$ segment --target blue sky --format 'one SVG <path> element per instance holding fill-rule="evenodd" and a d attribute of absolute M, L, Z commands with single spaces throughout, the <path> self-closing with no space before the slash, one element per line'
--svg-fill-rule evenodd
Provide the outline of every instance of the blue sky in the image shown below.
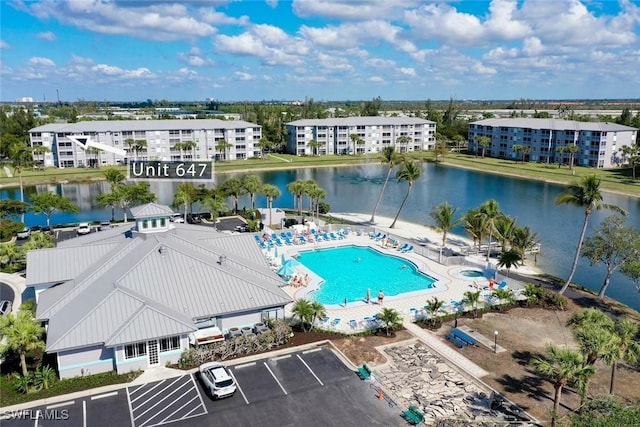
<path fill-rule="evenodd" d="M 0 101 L 11 101 L 23 97 L 53 101 L 58 90 L 63 101 L 88 100 L 202 100 L 211 97 L 224 101 L 243 100 L 362 100 L 380 96 L 383 100 L 470 99 L 511 99 L 640 98 L 640 2 L 628 0 L 520 0 L 464 1 L 387 0 L 255 0 L 251 1 L 211 0 L 78 0 L 46 1 L 0 1 L 1 22 L 0 45 Z"/>

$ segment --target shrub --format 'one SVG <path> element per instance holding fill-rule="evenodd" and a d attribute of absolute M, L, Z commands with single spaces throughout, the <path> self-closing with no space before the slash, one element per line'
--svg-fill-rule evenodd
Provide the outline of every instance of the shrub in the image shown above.
<path fill-rule="evenodd" d="M 24 223 L 5 219 L 1 219 L 0 222 L 0 242 L 4 242 L 9 240 L 20 231 L 24 228 Z"/>
<path fill-rule="evenodd" d="M 48 366 L 44 366 L 34 372 L 33 381 L 33 385 L 36 390 L 45 389 L 49 389 L 51 385 L 53 385 L 56 380 L 56 375 L 55 370 Z"/>
<path fill-rule="evenodd" d="M 324 202 L 320 202 L 318 205 L 318 210 L 320 214 L 328 214 L 330 211 L 331 207 L 329 203 Z"/>

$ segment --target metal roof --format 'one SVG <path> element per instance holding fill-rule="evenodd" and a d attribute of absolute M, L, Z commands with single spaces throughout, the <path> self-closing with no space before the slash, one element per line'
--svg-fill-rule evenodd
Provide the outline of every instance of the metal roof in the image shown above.
<path fill-rule="evenodd" d="M 164 216 L 169 217 L 175 213 L 170 207 L 163 205 L 155 203 L 149 203 L 147 204 L 130 208 L 130 211 L 133 217 L 137 219 L 141 218 L 160 217 Z"/>
<path fill-rule="evenodd" d="M 124 233 L 117 233 L 94 244 L 109 247 L 104 256 L 64 283 L 40 293 L 37 314 L 38 319 L 48 319 L 47 351 L 57 351 L 94 345 L 104 343 L 109 346 L 184 333 L 194 330 L 193 318 L 254 311 L 287 305 L 292 300 L 280 287 L 281 279 L 271 270 L 251 234 L 226 235 L 205 227 L 187 224 L 177 224 L 176 229 L 150 234 L 135 234 L 133 238 L 126 238 Z M 70 246 L 49 251 L 63 250 L 81 256 L 79 250 L 87 246 Z M 48 269 L 43 269 L 42 275 L 45 280 Z"/>
<path fill-rule="evenodd" d="M 536 129 L 563 130 L 586 131 L 633 131 L 635 128 L 614 123 L 602 122 L 586 122 L 558 119 L 534 118 L 495 118 L 491 119 L 486 119 L 472 122 L 469 124 L 497 127 L 511 127 Z"/>
<path fill-rule="evenodd" d="M 82 133 L 89 132 L 112 132 L 135 131 L 193 130 L 232 129 L 243 129 L 257 127 L 261 126 L 246 121 L 236 120 L 200 119 L 194 120 L 123 120 L 101 121 L 83 121 L 75 123 L 55 123 L 43 125 L 32 129 L 28 132 Z"/>
<path fill-rule="evenodd" d="M 292 126 L 353 126 L 396 125 L 410 125 L 435 123 L 435 122 L 419 118 L 411 117 L 395 117 L 373 116 L 364 116 L 360 117 L 335 118 L 317 119 L 302 119 L 287 123 L 285 124 Z"/>

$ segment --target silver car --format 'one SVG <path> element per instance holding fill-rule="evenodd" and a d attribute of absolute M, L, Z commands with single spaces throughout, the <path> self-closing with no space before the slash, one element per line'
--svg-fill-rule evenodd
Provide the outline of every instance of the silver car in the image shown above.
<path fill-rule="evenodd" d="M 235 393 L 237 388 L 234 380 L 227 368 L 220 363 L 216 362 L 211 362 L 200 365 L 199 372 L 199 376 L 208 395 L 213 399 L 218 399 L 231 396 Z"/>

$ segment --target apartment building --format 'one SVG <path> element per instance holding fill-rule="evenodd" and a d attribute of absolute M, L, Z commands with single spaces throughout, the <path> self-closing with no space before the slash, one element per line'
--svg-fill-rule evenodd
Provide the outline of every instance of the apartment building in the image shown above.
<path fill-rule="evenodd" d="M 369 116 L 361 117 L 317 119 L 303 119 L 287 123 L 287 152 L 295 155 L 360 154 L 381 152 L 385 146 L 394 146 L 398 152 L 408 152 L 432 149 L 435 144 L 436 123 L 424 119 L 408 117 L 394 117 Z"/>
<path fill-rule="evenodd" d="M 638 129 L 613 123 L 597 122 L 584 122 L 556 119 L 520 118 L 502 118 L 476 121 L 469 124 L 468 142 L 470 150 L 480 153 L 484 150 L 478 143 L 478 137 L 483 136 L 490 138 L 490 145 L 485 148 L 485 154 L 492 157 L 516 159 L 521 158 L 523 151 L 525 160 L 543 163 L 569 163 L 570 153 L 557 149 L 571 145 L 576 145 L 579 149 L 574 156 L 574 165 L 601 168 L 620 166 L 627 162 L 621 150 L 625 146 L 635 143 Z M 518 148 L 527 147 L 524 151 L 513 150 Z"/>
<path fill-rule="evenodd" d="M 74 123 L 56 123 L 40 126 L 30 130 L 30 140 L 32 147 L 43 146 L 47 148 L 47 152 L 33 155 L 35 161 L 42 162 L 44 166 L 69 167 L 84 167 L 98 165 L 102 166 L 126 163 L 130 160 L 161 160 L 165 161 L 219 159 L 227 160 L 244 159 L 259 156 L 260 150 L 257 145 L 261 137 L 261 126 L 240 120 L 231 121 L 212 119 L 204 120 L 138 120 L 116 121 L 89 121 Z M 222 141 L 226 141 L 226 148 L 222 148 Z M 182 145 L 187 142 L 194 144 Z"/>

